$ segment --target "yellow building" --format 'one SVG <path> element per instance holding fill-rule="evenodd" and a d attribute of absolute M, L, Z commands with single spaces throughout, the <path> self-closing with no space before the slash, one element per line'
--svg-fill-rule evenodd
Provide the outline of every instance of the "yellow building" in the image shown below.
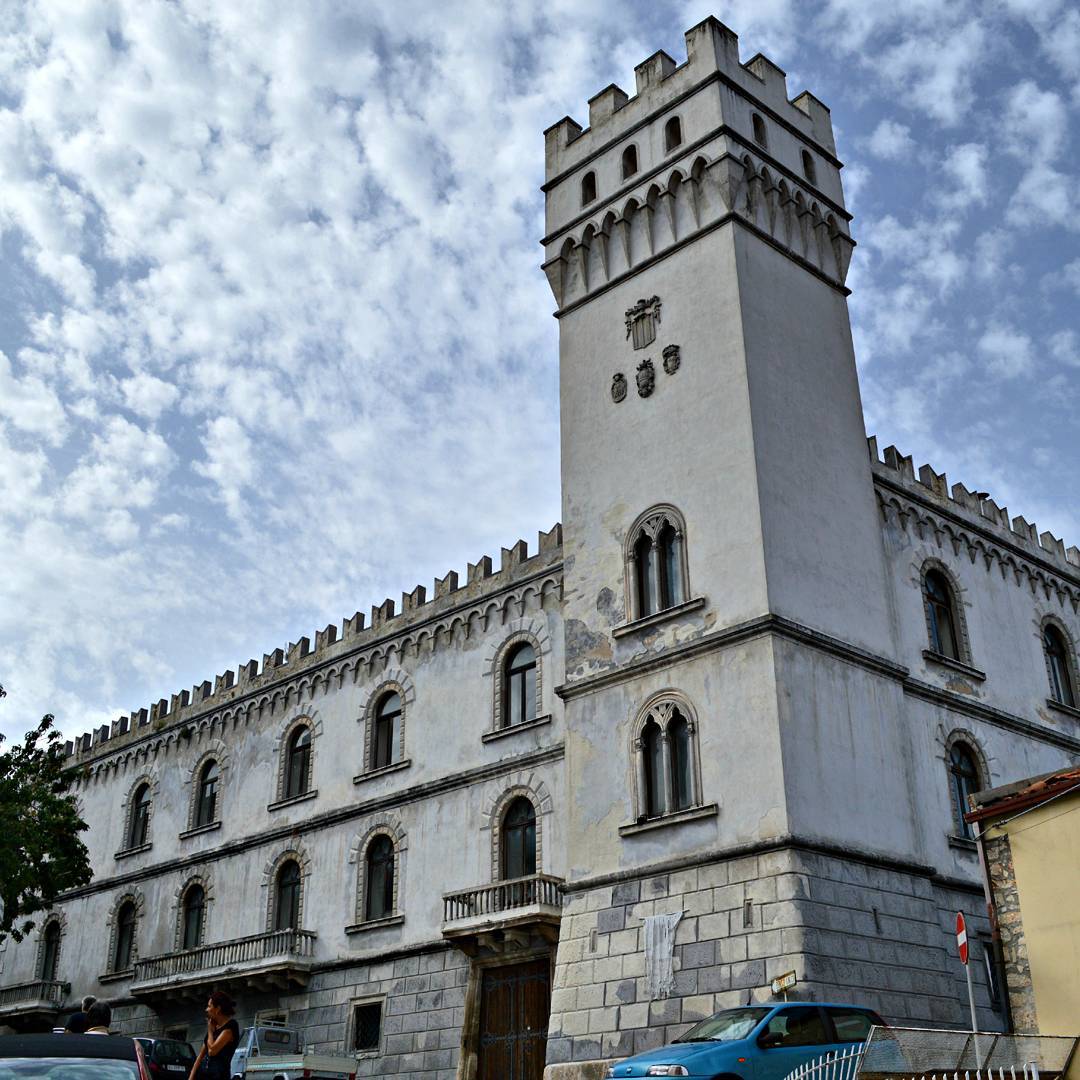
<path fill-rule="evenodd" d="M 968 822 L 977 823 L 989 904 L 1006 985 L 1012 1030 L 1019 1032 L 1037 1032 L 1044 1035 L 1076 1035 L 1080 1029 L 1080 766 L 971 795 Z"/>

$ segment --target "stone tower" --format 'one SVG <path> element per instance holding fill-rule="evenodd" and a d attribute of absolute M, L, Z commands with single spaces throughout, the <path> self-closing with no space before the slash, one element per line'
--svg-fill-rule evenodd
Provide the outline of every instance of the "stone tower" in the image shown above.
<path fill-rule="evenodd" d="M 546 132 L 546 273 L 557 302 L 560 327 L 566 706 L 570 917 L 559 942 L 548 1059 L 552 1065 L 618 1057 L 658 1043 L 688 1020 L 768 994 L 769 979 L 795 968 L 802 994 L 851 999 L 850 983 L 835 966 L 843 958 L 807 954 L 821 904 L 802 903 L 820 859 L 868 850 L 914 860 L 920 844 L 902 767 L 861 778 L 866 762 L 904 761 L 900 694 L 887 676 L 893 646 L 880 523 L 866 444 L 844 283 L 852 247 L 828 109 L 807 92 L 789 101 L 784 73 L 762 55 L 741 64 L 736 35 L 711 18 L 686 33 L 687 61 L 680 65 L 660 51 L 636 67 L 636 96 L 610 85 L 590 100 L 587 130 L 567 117 Z M 651 983 L 642 951 L 644 919 L 677 913 L 675 984 L 670 997 Z M 868 920 L 878 916 L 869 893 L 857 902 Z M 909 1015 L 906 1006 L 876 1000 L 890 1015 Z"/>

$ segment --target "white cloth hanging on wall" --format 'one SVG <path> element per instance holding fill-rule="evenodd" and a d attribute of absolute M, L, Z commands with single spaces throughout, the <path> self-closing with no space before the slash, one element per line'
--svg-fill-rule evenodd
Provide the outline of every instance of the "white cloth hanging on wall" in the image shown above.
<path fill-rule="evenodd" d="M 676 928 L 684 912 L 680 911 L 675 913 L 647 916 L 643 919 L 645 942 L 645 963 L 648 995 L 650 999 L 666 998 L 674 987 L 673 954 Z"/>

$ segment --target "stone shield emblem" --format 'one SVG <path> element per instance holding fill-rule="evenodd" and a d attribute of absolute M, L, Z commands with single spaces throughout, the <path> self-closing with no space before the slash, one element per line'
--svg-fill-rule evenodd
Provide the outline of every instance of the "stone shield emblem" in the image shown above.
<path fill-rule="evenodd" d="M 645 359 L 638 366 L 636 376 L 636 381 L 638 392 L 640 397 L 645 398 L 651 395 L 655 387 L 655 369 L 651 359 Z"/>

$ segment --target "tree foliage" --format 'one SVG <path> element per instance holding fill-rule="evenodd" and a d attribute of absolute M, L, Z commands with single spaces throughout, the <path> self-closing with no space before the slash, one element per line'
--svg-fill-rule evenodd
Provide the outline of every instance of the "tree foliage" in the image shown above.
<path fill-rule="evenodd" d="M 0 942 L 9 934 L 18 942 L 36 926 L 32 915 L 48 910 L 61 892 L 88 883 L 92 875 L 87 848 L 79 835 L 89 827 L 81 818 L 75 796 L 69 790 L 70 778 L 64 773 L 64 758 L 60 734 L 54 729 L 54 717 L 48 714 L 21 741 L 0 751 Z"/>

